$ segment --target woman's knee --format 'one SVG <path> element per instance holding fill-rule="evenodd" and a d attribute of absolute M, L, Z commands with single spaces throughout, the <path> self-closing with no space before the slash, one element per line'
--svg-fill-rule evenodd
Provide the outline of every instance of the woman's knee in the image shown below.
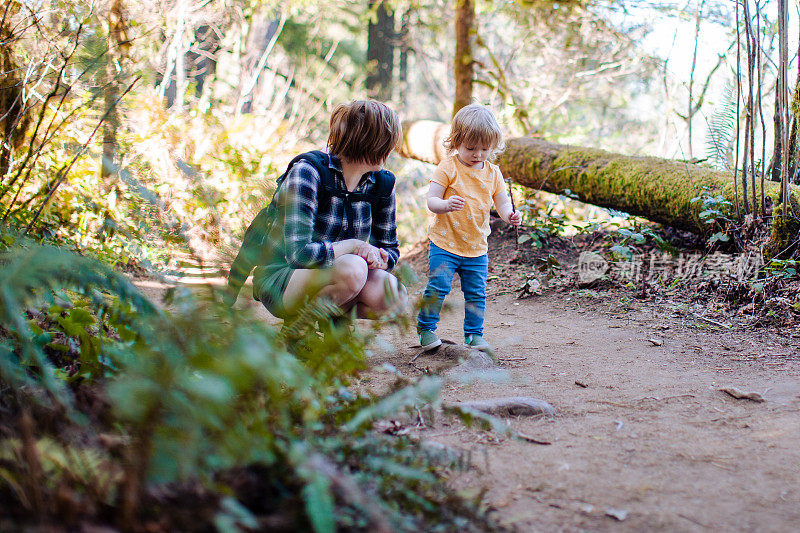
<path fill-rule="evenodd" d="M 380 282 L 383 292 L 384 298 L 388 305 L 393 305 L 399 303 L 407 303 L 408 299 L 408 294 L 404 285 L 399 281 L 397 277 L 390 273 L 383 271 L 382 279 Z"/>
<path fill-rule="evenodd" d="M 341 287 L 355 295 L 359 294 L 366 284 L 369 271 L 366 261 L 360 257 L 352 254 L 348 254 L 337 258 L 332 275 L 332 283 L 341 285 Z"/>
<path fill-rule="evenodd" d="M 373 270 L 369 272 L 368 280 L 360 296 L 359 301 L 368 307 L 374 312 L 383 313 L 395 307 L 405 307 L 408 301 L 408 296 L 405 288 L 394 275 L 382 270 Z"/>

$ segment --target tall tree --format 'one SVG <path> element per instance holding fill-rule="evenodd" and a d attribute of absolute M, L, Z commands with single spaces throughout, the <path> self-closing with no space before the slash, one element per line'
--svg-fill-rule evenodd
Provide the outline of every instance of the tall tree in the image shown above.
<path fill-rule="evenodd" d="M 786 202 L 786 193 L 789 181 L 789 174 L 788 170 L 791 154 L 788 150 L 789 144 L 789 100 L 788 73 L 789 56 L 788 51 L 788 6 L 786 0 L 778 0 L 779 53 L 779 62 L 777 92 L 776 98 L 780 100 L 781 130 L 782 146 L 786 148 L 782 158 L 781 177 L 781 201 Z M 785 208 L 782 213 L 785 218 L 787 214 Z"/>
<path fill-rule="evenodd" d="M 455 56 L 454 65 L 455 93 L 453 111 L 453 116 L 463 107 L 470 104 L 472 100 L 474 73 L 473 43 L 476 31 L 475 26 L 475 6 L 473 0 L 456 0 L 455 23 Z"/>
<path fill-rule="evenodd" d="M 400 28 L 398 35 L 398 43 L 400 47 L 399 57 L 398 78 L 404 88 L 408 78 L 408 60 L 409 54 L 413 52 L 411 48 L 409 36 L 409 28 L 411 24 L 411 14 L 413 8 L 410 7 L 403 12 L 401 17 Z"/>
<path fill-rule="evenodd" d="M 0 182 L 10 169 L 12 157 L 12 147 L 18 146 L 24 139 L 26 128 L 31 118 L 25 113 L 25 106 L 22 100 L 23 91 L 19 73 L 24 71 L 16 63 L 12 53 L 12 45 L 20 36 L 13 31 L 12 19 L 19 10 L 19 4 L 12 2 L 7 2 L 0 14 L 0 87 L 0 151 Z"/>
<path fill-rule="evenodd" d="M 395 44 L 396 38 L 394 14 L 385 0 L 369 0 L 370 18 L 368 29 L 367 62 L 368 68 L 366 83 L 368 95 L 383 100 L 391 99 L 392 81 L 393 77 Z"/>
<path fill-rule="evenodd" d="M 103 96 L 106 119 L 103 125 L 102 142 L 101 179 L 105 179 L 115 173 L 115 162 L 117 147 L 117 132 L 119 125 L 119 115 L 117 108 L 119 97 L 119 68 L 123 55 L 123 51 L 128 42 L 126 34 L 126 23 L 123 8 L 122 0 L 112 0 L 106 19 L 107 29 L 107 51 L 105 59 L 106 71 L 106 76 Z"/>
<path fill-rule="evenodd" d="M 237 109 L 242 113 L 251 113 L 258 88 L 259 80 L 263 78 L 262 74 L 267 65 L 267 61 L 273 50 L 277 41 L 281 34 L 287 19 L 285 14 L 269 12 L 254 14 L 246 40 L 245 54 L 242 60 L 237 100 Z"/>

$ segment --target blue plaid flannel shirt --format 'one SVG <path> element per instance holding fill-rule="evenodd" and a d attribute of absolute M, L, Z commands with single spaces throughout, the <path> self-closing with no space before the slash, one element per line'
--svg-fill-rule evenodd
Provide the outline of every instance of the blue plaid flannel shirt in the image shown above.
<path fill-rule="evenodd" d="M 327 206 L 317 206 L 317 190 L 321 181 L 315 168 L 308 162 L 302 160 L 292 166 L 277 193 L 283 221 L 284 257 L 288 265 L 294 268 L 330 268 L 334 262 L 333 243 L 345 239 L 346 223 L 344 199 L 332 195 Z M 395 196 L 392 190 L 390 201 L 380 207 L 373 217 L 369 201 L 353 201 L 354 224 L 354 238 L 366 241 L 388 252 L 388 271 L 394 267 L 399 257 L 395 211 Z M 336 187 L 347 190 L 339 157 L 331 156 L 329 165 L 332 171 Z M 373 193 L 377 186 L 372 173 L 367 173 L 362 178 L 354 192 Z"/>

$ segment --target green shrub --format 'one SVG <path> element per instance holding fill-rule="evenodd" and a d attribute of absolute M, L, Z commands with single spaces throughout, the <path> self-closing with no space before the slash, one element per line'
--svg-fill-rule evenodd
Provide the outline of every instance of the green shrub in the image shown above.
<path fill-rule="evenodd" d="M 64 521 L 58 503 L 67 494 L 101 521 L 108 515 L 135 529 L 155 514 L 167 512 L 151 496 L 157 487 L 199 487 L 219 529 L 235 530 L 256 524 L 259 515 L 293 510 L 294 527 L 324 532 L 340 529 L 445 530 L 484 530 L 496 527 L 475 503 L 456 498 L 445 485 L 446 469 L 464 464 L 433 457 L 414 438 L 383 435 L 372 430 L 372 421 L 406 408 L 436 403 L 441 382 L 431 377 L 381 398 L 355 394 L 347 386 L 358 369 L 365 367 L 365 337 L 331 325 L 331 315 L 324 303 L 309 304 L 295 321 L 278 331 L 250 313 L 226 308 L 213 290 L 171 289 L 161 309 L 142 296 L 126 277 L 95 261 L 57 248 L 28 244 L 8 248 L 0 257 L 4 268 L 0 272 L 0 379 L 8 405 L 15 405 L 20 435 L 2 441 L 8 457 L 0 457 L 0 499 L 16 503 L 0 515 L 20 509 L 14 520 L 33 515 Z M 261 507 L 243 504 L 245 496 L 230 479 L 243 469 L 256 473 L 265 490 Z M 107 417 L 87 417 L 77 397 L 91 389 L 109 405 Z M 58 421 L 56 434 L 29 415 L 32 411 L 73 415 Z M 196 529 L 209 528 L 199 513 Z M 106 516 L 97 509 L 113 509 Z"/>

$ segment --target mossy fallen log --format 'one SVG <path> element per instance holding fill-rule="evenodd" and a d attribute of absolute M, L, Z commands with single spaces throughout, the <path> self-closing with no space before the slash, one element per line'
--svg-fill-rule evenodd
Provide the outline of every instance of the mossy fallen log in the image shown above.
<path fill-rule="evenodd" d="M 580 201 L 625 212 L 678 228 L 702 234 L 711 228 L 699 215 L 702 210 L 702 202 L 691 202 L 706 190 L 712 195 L 721 195 L 733 204 L 737 200 L 731 173 L 719 171 L 695 164 L 655 157 L 631 156 L 608 152 L 599 149 L 558 144 L 535 138 L 524 137 L 507 140 L 506 149 L 495 158 L 505 177 L 523 186 L 562 195 L 568 189 Z M 444 154 L 440 141 L 447 136 L 447 125 L 431 121 L 404 123 L 405 140 L 398 151 L 403 156 L 436 164 Z M 764 194 L 773 204 L 777 204 L 780 188 L 778 183 L 766 182 Z M 790 195 L 795 208 L 800 198 L 797 187 L 792 187 Z M 735 218 L 737 210 L 731 209 L 730 217 Z M 761 198 L 761 189 L 758 183 L 757 196 Z M 741 205 L 741 186 L 738 192 Z"/>

